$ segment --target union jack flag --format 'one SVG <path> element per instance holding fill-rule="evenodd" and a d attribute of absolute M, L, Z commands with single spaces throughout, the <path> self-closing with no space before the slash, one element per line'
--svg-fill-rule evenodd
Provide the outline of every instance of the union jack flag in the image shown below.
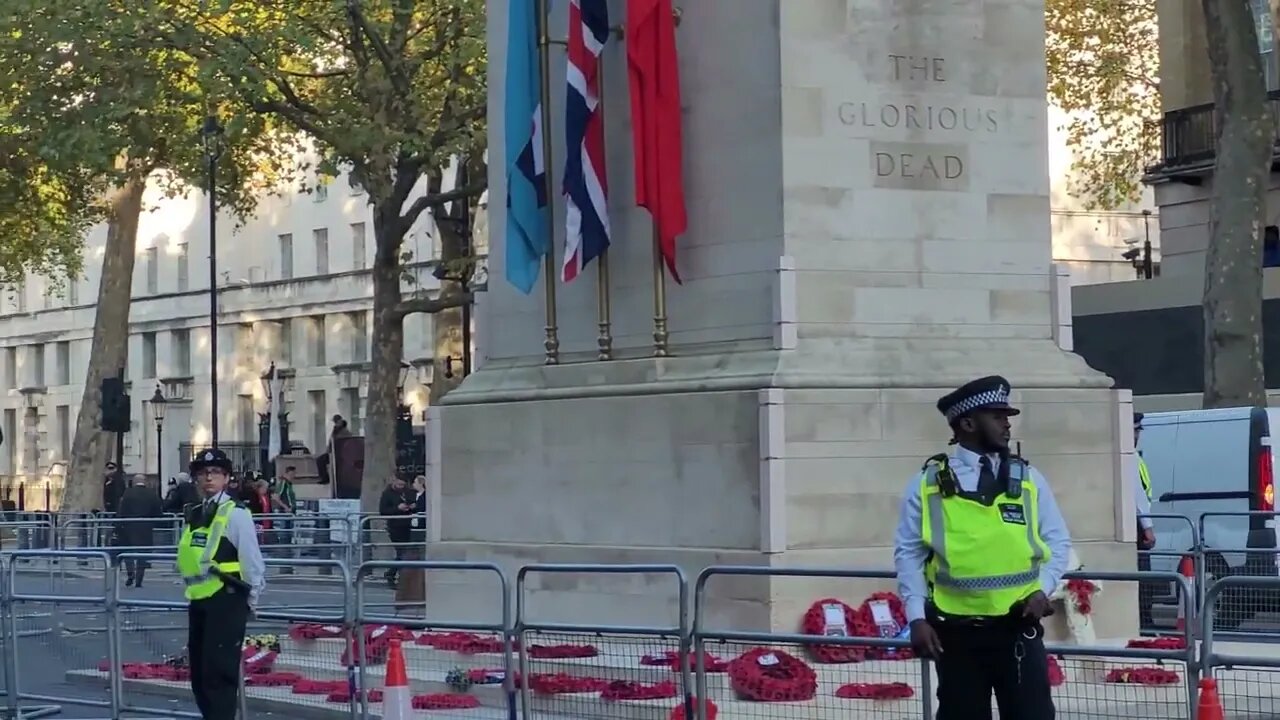
<path fill-rule="evenodd" d="M 568 28 L 566 134 L 567 153 L 563 184 L 566 201 L 566 246 L 562 269 L 562 278 L 565 283 L 574 280 L 586 265 L 606 251 L 610 243 L 603 119 L 600 107 L 600 55 L 610 33 L 607 0 L 570 0 Z"/>

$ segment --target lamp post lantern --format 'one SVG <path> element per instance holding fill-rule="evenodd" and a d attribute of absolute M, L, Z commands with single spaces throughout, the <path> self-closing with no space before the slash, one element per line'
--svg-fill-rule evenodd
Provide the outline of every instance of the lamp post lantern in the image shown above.
<path fill-rule="evenodd" d="M 157 385 L 155 392 L 150 400 L 152 408 L 156 432 L 157 489 L 157 494 L 163 497 L 163 469 L 162 465 L 163 453 L 162 439 L 163 425 L 168 403 L 159 385 Z"/>
<path fill-rule="evenodd" d="M 215 116 L 209 115 L 205 119 L 200 132 L 207 162 L 207 184 L 209 220 L 209 303 L 211 422 L 211 446 L 216 448 L 218 444 L 219 412 L 218 407 L 218 328 L 217 267 L 217 201 L 216 197 L 217 163 L 223 151 L 224 130 Z"/>

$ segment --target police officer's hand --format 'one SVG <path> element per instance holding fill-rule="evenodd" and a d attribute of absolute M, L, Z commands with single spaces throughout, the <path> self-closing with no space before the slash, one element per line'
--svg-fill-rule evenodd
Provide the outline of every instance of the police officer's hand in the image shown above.
<path fill-rule="evenodd" d="M 1022 616 L 1038 620 L 1054 614 L 1051 603 L 1043 591 L 1038 590 L 1022 601 L 1023 609 Z"/>
<path fill-rule="evenodd" d="M 1152 528 L 1141 528 L 1139 541 L 1141 549 L 1146 550 L 1152 549 L 1156 543 L 1156 539 L 1154 531 Z"/>
<path fill-rule="evenodd" d="M 919 657 L 937 659 L 943 652 L 942 644 L 936 632 L 925 619 L 912 621 L 909 626 L 911 646 Z"/>

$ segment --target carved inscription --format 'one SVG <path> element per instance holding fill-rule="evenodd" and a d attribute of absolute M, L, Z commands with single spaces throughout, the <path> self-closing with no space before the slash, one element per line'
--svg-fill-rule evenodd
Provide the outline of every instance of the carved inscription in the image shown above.
<path fill-rule="evenodd" d="M 999 110 L 977 104 L 960 104 L 928 98 L 930 86 L 947 85 L 954 70 L 946 57 L 894 52 L 887 54 L 882 65 L 885 79 L 891 83 L 904 85 L 917 97 L 910 100 L 871 102 L 852 100 L 840 103 L 837 108 L 838 120 L 847 127 L 856 128 L 908 131 L 921 135 L 959 139 L 976 134 L 993 134 L 1001 131 Z M 872 142 L 870 158 L 875 187 L 883 188 L 955 191 L 968 190 L 968 148 L 965 144 L 926 142 Z"/>

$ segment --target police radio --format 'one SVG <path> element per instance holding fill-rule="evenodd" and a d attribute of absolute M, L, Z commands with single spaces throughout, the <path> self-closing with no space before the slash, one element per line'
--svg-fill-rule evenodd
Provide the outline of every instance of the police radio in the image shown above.
<path fill-rule="evenodd" d="M 1015 453 L 1004 461 L 1008 464 L 1008 473 L 1006 495 L 1011 498 L 1020 498 L 1022 491 L 1022 485 L 1027 473 L 1026 461 L 1022 459 L 1020 441 L 1015 445 Z"/>

